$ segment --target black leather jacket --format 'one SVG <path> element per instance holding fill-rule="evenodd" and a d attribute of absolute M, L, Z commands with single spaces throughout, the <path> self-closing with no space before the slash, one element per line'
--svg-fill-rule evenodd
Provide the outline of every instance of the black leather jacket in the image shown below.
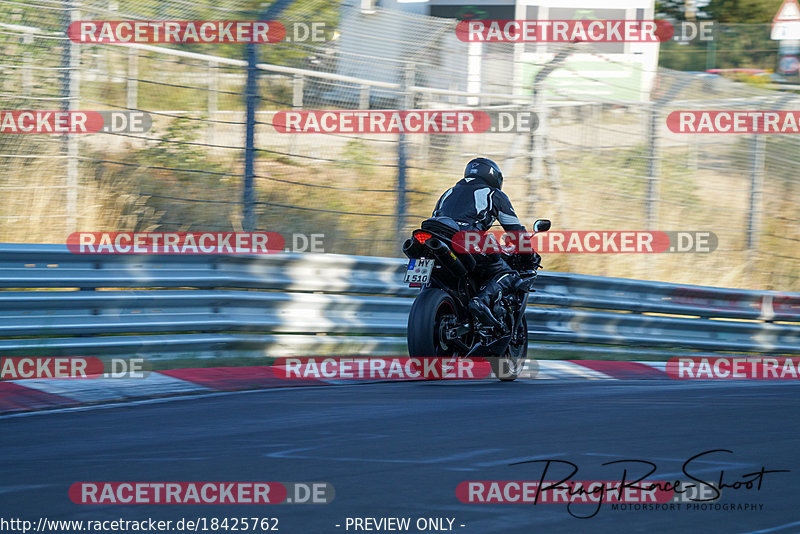
<path fill-rule="evenodd" d="M 484 231 L 488 230 L 496 220 L 508 231 L 526 231 L 525 227 L 520 222 L 507 195 L 498 189 L 489 185 L 480 178 L 464 178 L 451 188 L 445 191 L 437 203 L 432 216 L 446 216 L 452 218 L 465 229 Z"/>

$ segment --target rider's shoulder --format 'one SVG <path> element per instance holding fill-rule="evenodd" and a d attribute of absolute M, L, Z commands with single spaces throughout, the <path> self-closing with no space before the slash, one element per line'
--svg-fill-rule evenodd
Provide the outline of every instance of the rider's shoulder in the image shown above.
<path fill-rule="evenodd" d="M 500 189 L 496 188 L 492 188 L 494 192 L 494 195 L 496 199 L 502 199 L 506 201 L 510 202 L 510 200 L 507 194 Z"/>

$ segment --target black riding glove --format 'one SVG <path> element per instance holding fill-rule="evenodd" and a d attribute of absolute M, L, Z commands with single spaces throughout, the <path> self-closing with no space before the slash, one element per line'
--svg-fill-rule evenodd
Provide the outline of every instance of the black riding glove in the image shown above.
<path fill-rule="evenodd" d="M 541 256 L 535 251 L 530 254 L 523 255 L 524 260 L 523 264 L 526 270 L 532 270 L 538 268 L 541 262 Z"/>

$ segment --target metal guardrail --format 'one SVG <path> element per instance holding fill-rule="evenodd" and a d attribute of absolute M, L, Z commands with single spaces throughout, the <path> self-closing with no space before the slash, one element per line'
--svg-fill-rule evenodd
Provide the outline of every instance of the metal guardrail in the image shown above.
<path fill-rule="evenodd" d="M 136 354 L 154 358 L 210 358 L 237 355 L 384 355 L 405 353 L 406 316 L 417 291 L 401 284 L 405 263 L 402 259 L 316 254 L 285 254 L 265 256 L 223 255 L 76 255 L 57 245 L 0 245 L 0 355 Z M 674 354 L 673 349 L 765 353 L 800 353 L 800 294 L 692 286 L 541 271 L 528 311 L 529 340 L 540 349 L 580 352 L 580 343 L 590 352 L 611 351 L 647 354 Z"/>

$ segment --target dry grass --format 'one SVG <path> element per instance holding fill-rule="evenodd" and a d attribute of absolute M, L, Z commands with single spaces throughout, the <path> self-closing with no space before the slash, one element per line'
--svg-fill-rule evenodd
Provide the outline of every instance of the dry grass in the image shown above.
<path fill-rule="evenodd" d="M 765 208 L 758 251 L 745 252 L 744 220 L 749 202 L 749 178 L 745 173 L 725 174 L 707 169 L 694 170 L 686 165 L 687 153 L 675 150 L 664 155 L 660 189 L 659 230 L 713 230 L 720 236 L 719 250 L 709 254 L 550 254 L 544 258 L 544 266 L 550 270 L 691 284 L 800 291 L 800 261 L 779 256 L 800 256 L 800 231 L 783 219 L 796 219 L 800 194 L 784 181 L 766 179 Z M 326 233 L 326 251 L 370 255 L 397 255 L 398 245 L 394 217 L 359 217 L 325 212 L 395 213 L 395 192 L 364 192 L 357 189 L 395 189 L 397 169 L 362 164 L 391 161 L 394 145 L 385 143 L 376 145 L 344 145 L 337 163 L 293 160 L 261 153 L 256 167 L 258 200 L 324 211 L 304 211 L 259 205 L 259 228 L 286 233 Z M 171 203 L 138 195 L 137 190 L 168 195 L 239 199 L 239 164 L 236 158 L 207 155 L 231 174 L 226 177 L 195 175 L 187 176 L 139 167 L 108 166 L 87 160 L 81 162 L 77 228 L 84 231 L 197 229 L 212 224 L 218 229 L 238 229 L 239 209 L 231 205 Z M 526 173 L 519 160 L 509 171 L 506 189 L 524 222 L 540 217 L 552 219 L 554 230 L 646 230 L 642 198 L 646 183 L 640 154 L 634 150 L 573 155 L 559 160 L 560 190 L 546 180 L 538 184 L 532 197 L 527 180 L 512 178 Z M 64 183 L 64 159 L 8 159 L 0 177 L 4 200 L 0 208 L 2 242 L 63 243 L 68 232 Z M 408 194 L 408 213 L 427 217 L 440 194 L 458 178 L 464 156 L 454 152 L 437 166 L 453 171 L 410 169 L 408 188 L 428 194 Z M 114 147 L 108 159 L 136 161 L 136 147 Z M 339 188 L 335 189 L 294 185 L 280 180 L 296 181 Z M 177 218 L 186 225 L 181 229 L 163 223 Z M 418 217 L 408 217 L 406 231 L 420 223 Z"/>

